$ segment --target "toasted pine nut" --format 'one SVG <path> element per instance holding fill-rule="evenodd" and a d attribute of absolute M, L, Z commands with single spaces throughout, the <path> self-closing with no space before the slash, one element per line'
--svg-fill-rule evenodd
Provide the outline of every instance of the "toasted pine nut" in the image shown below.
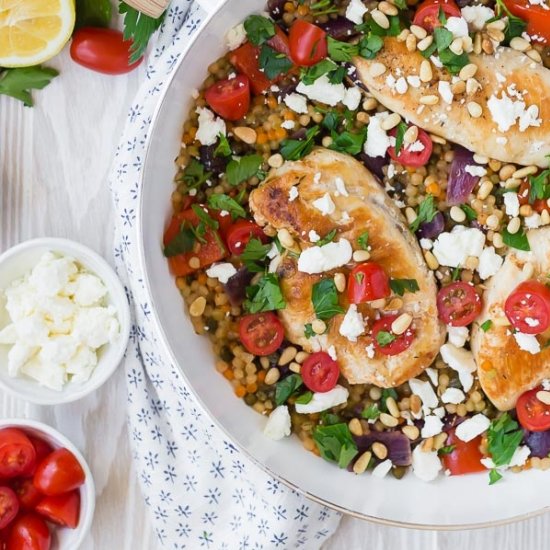
<path fill-rule="evenodd" d="M 501 42 L 504 41 L 505 36 L 503 32 L 500 30 L 493 28 L 487 28 L 487 33 L 491 39 L 497 42 Z"/>
<path fill-rule="evenodd" d="M 434 255 L 431 251 L 424 251 L 424 256 L 426 261 L 429 268 L 434 271 L 438 269 L 440 264 Z"/>
<path fill-rule="evenodd" d="M 388 2 L 384 0 L 383 0 L 378 4 L 378 9 L 384 14 L 389 16 L 393 16 L 398 15 L 399 11 L 398 11 L 397 7 Z"/>
<path fill-rule="evenodd" d="M 473 64 L 475 63 L 470 63 L 462 68 L 459 73 L 459 77 L 463 80 L 465 81 L 470 78 L 474 77 L 478 69 L 477 65 Z"/>
<path fill-rule="evenodd" d="M 520 218 L 518 217 L 513 217 L 508 224 L 507 229 L 510 234 L 515 234 L 519 231 L 521 223 Z"/>
<path fill-rule="evenodd" d="M 312 329 L 315 333 L 319 335 L 324 333 L 325 332 L 327 327 L 326 326 L 325 322 L 319 319 L 315 319 L 312 323 Z"/>
<path fill-rule="evenodd" d="M 416 51 L 417 47 L 417 39 L 415 35 L 411 33 L 407 37 L 405 43 L 406 41 L 406 47 L 409 52 L 413 52 Z"/>
<path fill-rule="evenodd" d="M 418 42 L 417 47 L 418 50 L 423 51 L 427 49 L 433 42 L 433 36 L 430 35 L 423 39 Z"/>
<path fill-rule="evenodd" d="M 461 55 L 463 52 L 463 43 L 462 38 L 455 38 L 449 47 L 450 50 L 457 55 Z"/>
<path fill-rule="evenodd" d="M 383 120 L 381 124 L 381 128 L 386 131 L 388 131 L 392 129 L 397 126 L 401 121 L 401 116 L 397 113 L 392 113 Z"/>
<path fill-rule="evenodd" d="M 405 133 L 403 137 L 404 142 L 407 143 L 413 143 L 417 140 L 418 136 L 418 127 L 413 125 L 414 126 L 409 127 Z"/>
<path fill-rule="evenodd" d="M 405 216 L 409 224 L 411 224 L 416 220 L 417 216 L 417 214 L 412 207 L 407 207 L 405 210 Z"/>
<path fill-rule="evenodd" d="M 370 302 L 370 304 L 371 308 L 376 309 L 382 309 L 384 308 L 386 304 L 386 300 L 383 298 L 382 298 Z"/>
<path fill-rule="evenodd" d="M 269 166 L 273 168 L 280 168 L 283 164 L 284 160 L 281 154 L 277 153 L 269 157 L 268 161 L 267 161 Z"/>
<path fill-rule="evenodd" d="M 394 398 L 390 396 L 386 400 L 386 407 L 391 415 L 396 418 L 400 418 L 400 412 L 396 402 Z"/>
<path fill-rule="evenodd" d="M 388 450 L 386 446 L 383 444 L 379 442 L 374 442 L 372 445 L 372 451 L 374 455 L 378 458 L 382 460 L 386 459 L 388 454 Z"/>
<path fill-rule="evenodd" d="M 420 98 L 419 102 L 424 105 L 435 105 L 439 103 L 439 96 L 435 95 L 425 95 Z"/>
<path fill-rule="evenodd" d="M 337 273 L 334 275 L 334 279 L 335 285 L 336 287 L 339 292 L 344 292 L 344 291 L 346 287 L 346 278 L 344 274 L 342 273 Z"/>
<path fill-rule="evenodd" d="M 420 412 L 421 408 L 421 400 L 419 396 L 415 394 L 412 394 L 410 398 L 410 406 L 411 410 L 414 414 L 418 414 Z"/>
<path fill-rule="evenodd" d="M 466 82 L 466 93 L 470 95 L 475 93 L 479 90 L 481 89 L 481 84 L 474 78 L 469 78 Z"/>
<path fill-rule="evenodd" d="M 517 37 L 512 38 L 510 42 L 510 47 L 515 50 L 518 51 L 524 52 L 530 49 L 531 45 L 528 41 L 521 37 L 517 36 Z"/>
<path fill-rule="evenodd" d="M 506 24 L 504 20 L 503 19 L 499 19 L 499 20 L 494 21 L 486 25 L 487 29 L 488 29 L 492 28 L 497 30 L 504 31 Z"/>
<path fill-rule="evenodd" d="M 378 25 L 384 29 L 389 29 L 390 25 L 390 22 L 386 15 L 379 10 L 378 9 L 374 9 L 371 13 L 372 18 Z"/>
<path fill-rule="evenodd" d="M 358 475 L 365 472 L 372 458 L 372 454 L 370 451 L 366 451 L 358 458 L 354 464 L 353 469 L 354 473 Z"/>
<path fill-rule="evenodd" d="M 382 75 L 386 72 L 387 68 L 384 64 L 379 62 L 374 62 L 370 67 L 369 71 L 371 76 L 375 78 Z"/>
<path fill-rule="evenodd" d="M 491 229 L 495 230 L 499 228 L 500 222 L 499 218 L 494 214 L 492 214 L 486 218 L 486 226 L 490 229 Z"/>
<path fill-rule="evenodd" d="M 361 423 L 358 418 L 354 418 L 349 422 L 348 426 L 351 433 L 356 436 L 361 436 L 363 435 L 363 431 Z"/>
<path fill-rule="evenodd" d="M 522 179 L 530 175 L 536 174 L 538 171 L 538 167 L 533 165 L 531 166 L 527 166 L 523 168 L 517 170 L 513 173 L 512 177 L 516 179 Z"/>
<path fill-rule="evenodd" d="M 492 242 L 495 248 L 502 248 L 504 245 L 504 243 L 502 235 L 499 233 L 495 233 L 493 236 L 493 240 Z"/>
<path fill-rule="evenodd" d="M 474 102 L 468 102 L 467 107 L 469 114 L 474 118 L 479 118 L 482 114 L 482 108 L 478 103 Z"/>
<path fill-rule="evenodd" d="M 237 127 L 233 129 L 234 135 L 239 139 L 245 143 L 250 145 L 256 143 L 257 137 L 257 133 L 253 128 L 247 127 Z"/>
<path fill-rule="evenodd" d="M 536 396 L 538 400 L 547 405 L 550 405 L 550 392 L 541 390 L 537 392 Z"/>
<path fill-rule="evenodd" d="M 407 425 L 402 428 L 402 432 L 412 441 L 416 440 L 419 437 L 420 433 L 419 429 L 416 426 L 412 425 Z"/>
<path fill-rule="evenodd" d="M 295 246 L 295 242 L 292 236 L 289 231 L 285 228 L 283 228 L 278 231 L 278 237 L 281 244 L 281 245 L 287 249 L 291 249 Z"/>
<path fill-rule="evenodd" d="M 264 381 L 266 385 L 272 385 L 276 383 L 279 380 L 280 376 L 280 370 L 274 367 L 267 371 Z"/>
<path fill-rule="evenodd" d="M 290 371 L 295 373 L 300 374 L 301 372 L 301 365 L 297 362 L 294 361 L 290 363 L 289 368 Z"/>
<path fill-rule="evenodd" d="M 307 358 L 309 355 L 310 354 L 304 351 L 299 351 L 301 352 L 298 352 L 295 358 L 296 362 L 300 363 L 300 364 L 304 362 Z"/>
<path fill-rule="evenodd" d="M 278 365 L 281 366 L 285 365 L 291 362 L 296 356 L 297 352 L 297 348 L 293 346 L 288 346 L 290 347 L 285 348 L 281 354 L 279 358 Z"/>
<path fill-rule="evenodd" d="M 370 111 L 376 109 L 376 108 L 378 104 L 377 100 L 373 98 L 368 98 L 363 101 L 362 106 L 363 110 L 366 111 Z"/>
<path fill-rule="evenodd" d="M 427 31 L 422 27 L 413 24 L 410 28 L 411 33 L 412 33 L 420 40 L 424 39 L 427 35 Z"/>
<path fill-rule="evenodd" d="M 466 217 L 465 211 L 461 208 L 457 206 L 453 206 L 450 211 L 450 215 L 452 219 L 458 223 L 461 223 L 465 221 Z"/>
<path fill-rule="evenodd" d="M 406 331 L 410 326 L 413 320 L 412 316 L 408 313 L 403 313 L 392 322 L 391 328 L 392 332 L 397 335 L 400 335 L 406 332 Z"/>
<path fill-rule="evenodd" d="M 423 82 L 427 82 L 431 81 L 433 77 L 433 73 L 431 64 L 429 60 L 423 60 L 421 63 L 419 73 L 420 80 Z"/>
<path fill-rule="evenodd" d="M 534 61 L 538 63 L 542 63 L 542 59 L 540 54 L 537 50 L 533 49 L 531 49 L 525 52 L 528 57 Z"/>
<path fill-rule="evenodd" d="M 381 413 L 379 419 L 384 426 L 389 427 L 396 427 L 399 423 L 397 419 L 390 415 L 386 413 Z"/>
<path fill-rule="evenodd" d="M 200 317 L 204 313 L 206 305 L 206 299 L 202 296 L 197 297 L 191 304 L 189 308 L 189 312 L 192 317 Z"/>
<path fill-rule="evenodd" d="M 451 85 L 451 90 L 453 93 L 453 95 L 458 95 L 463 94 L 466 90 L 466 82 L 463 80 L 459 80 L 457 81 Z"/>
<path fill-rule="evenodd" d="M 356 262 L 363 262 L 367 261 L 370 257 L 370 253 L 368 251 L 362 250 L 358 250 L 353 253 L 353 260 Z"/>

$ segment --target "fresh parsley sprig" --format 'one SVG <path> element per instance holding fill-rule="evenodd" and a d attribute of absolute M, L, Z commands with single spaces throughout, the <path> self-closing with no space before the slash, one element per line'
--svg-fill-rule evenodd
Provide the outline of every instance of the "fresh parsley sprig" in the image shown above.
<path fill-rule="evenodd" d="M 416 232 L 419 228 L 422 223 L 428 223 L 432 221 L 436 216 L 438 211 L 435 205 L 434 199 L 433 195 L 429 194 L 420 204 L 418 210 L 417 216 L 415 220 L 411 223 L 409 227 L 412 232 Z"/>
<path fill-rule="evenodd" d="M 280 288 L 279 278 L 277 274 L 273 273 L 268 273 L 263 275 L 257 283 L 246 288 L 247 299 L 244 303 L 245 310 L 250 313 L 256 313 L 284 309 L 286 304 Z"/>
<path fill-rule="evenodd" d="M 36 89 L 42 89 L 48 85 L 59 73 L 55 69 L 38 66 L 31 67 L 7 69 L 0 72 L 0 94 L 12 97 L 23 102 L 25 106 L 30 107 L 34 106 L 31 90 Z"/>
<path fill-rule="evenodd" d="M 323 279 L 313 285 L 312 292 L 312 301 L 317 317 L 322 320 L 328 320 L 336 315 L 344 312 L 344 309 L 338 304 L 338 293 L 333 279 Z"/>
<path fill-rule="evenodd" d="M 443 27 L 438 27 L 434 29 L 434 42 L 420 54 L 428 59 L 433 55 L 437 53 L 442 64 L 448 69 L 451 74 L 458 74 L 462 68 L 469 63 L 469 57 L 467 53 L 457 54 L 452 51 L 450 47 L 454 39 L 453 33 Z"/>

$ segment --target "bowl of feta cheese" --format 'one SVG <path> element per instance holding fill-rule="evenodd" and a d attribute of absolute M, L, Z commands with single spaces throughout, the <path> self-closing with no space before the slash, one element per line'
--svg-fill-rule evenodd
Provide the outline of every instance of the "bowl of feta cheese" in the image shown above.
<path fill-rule="evenodd" d="M 124 288 L 114 271 L 104 259 L 92 250 L 76 242 L 64 239 L 42 238 L 24 242 L 9 249 L 0 256 L 0 387 L 12 394 L 37 404 L 50 405 L 75 401 L 89 394 L 106 382 L 120 364 L 127 346 L 130 329 L 130 309 Z"/>

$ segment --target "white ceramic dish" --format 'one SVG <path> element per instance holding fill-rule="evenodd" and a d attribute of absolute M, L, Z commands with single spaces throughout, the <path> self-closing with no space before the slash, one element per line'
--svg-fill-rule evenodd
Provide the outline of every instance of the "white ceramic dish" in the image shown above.
<path fill-rule="evenodd" d="M 0 256 L 0 289 L 5 289 L 15 280 L 29 273 L 45 252 L 57 252 L 73 257 L 88 270 L 101 278 L 108 290 L 107 302 L 115 307 L 120 326 L 120 332 L 115 342 L 103 346 L 98 353 L 98 364 L 89 380 L 81 384 L 69 384 L 60 392 L 43 387 L 33 380 L 26 377 L 10 378 L 7 373 L 7 355 L 10 347 L 0 345 L 0 387 L 12 394 L 37 404 L 50 405 L 72 402 L 87 395 L 103 385 L 114 372 L 121 361 L 127 346 L 131 324 L 129 307 L 124 288 L 114 271 L 104 259 L 89 248 L 70 240 L 49 238 L 41 238 L 24 242 L 9 249 Z M 5 327 L 9 322 L 9 317 L 5 309 L 4 297 L 0 294 L 0 329 Z"/>
<path fill-rule="evenodd" d="M 520 475 L 507 474 L 505 480 L 489 487 L 487 474 L 442 478 L 430 484 L 424 483 L 410 473 L 402 481 L 391 478 L 379 479 L 369 475 L 357 476 L 341 470 L 304 450 L 296 437 L 277 443 L 263 437 L 262 430 L 265 419 L 234 397 L 230 384 L 214 369 L 214 358 L 208 339 L 195 335 L 161 249 L 162 235 L 170 215 L 170 198 L 175 170 L 173 163 L 179 149 L 182 126 L 190 106 L 192 90 L 199 87 L 206 76 L 206 67 L 226 51 L 224 37 L 227 31 L 250 14 L 264 10 L 265 0 L 205 0 L 201 2 L 211 13 L 202 30 L 188 46 L 172 75 L 172 81 L 155 114 L 143 172 L 144 184 L 138 216 L 141 238 L 141 253 L 155 318 L 168 352 L 179 367 L 197 397 L 221 428 L 258 464 L 291 487 L 328 506 L 361 518 L 402 526 L 435 529 L 453 529 L 493 525 L 527 517 L 550 508 L 550 493 L 541 489 L 549 484 L 548 474 L 540 471 L 525 472 Z"/>
<path fill-rule="evenodd" d="M 40 438 L 50 444 L 54 449 L 65 448 L 73 453 L 83 468 L 85 475 L 85 482 L 80 488 L 81 505 L 79 522 L 76 529 L 58 528 L 52 529 L 52 550 L 77 550 L 84 541 L 91 527 L 95 508 L 95 487 L 93 477 L 89 467 L 84 458 L 74 444 L 58 431 L 43 423 L 34 420 L 14 419 L 1 419 L 0 424 L 0 429 L 9 428 L 18 428 L 29 434 Z"/>

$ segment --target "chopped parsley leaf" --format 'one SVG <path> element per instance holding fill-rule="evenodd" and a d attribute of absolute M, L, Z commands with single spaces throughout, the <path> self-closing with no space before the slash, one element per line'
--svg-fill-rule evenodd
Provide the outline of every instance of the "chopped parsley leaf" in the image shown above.
<path fill-rule="evenodd" d="M 256 313 L 284 309 L 286 304 L 280 288 L 278 275 L 274 273 L 268 273 L 263 275 L 259 281 L 255 284 L 247 287 L 246 291 L 247 299 L 244 303 L 245 310 L 250 313 Z"/>
<path fill-rule="evenodd" d="M 337 463 L 340 468 L 346 468 L 358 453 L 357 446 L 346 423 L 323 426 L 316 426 L 313 432 L 313 438 L 323 458 L 328 461 Z"/>
<path fill-rule="evenodd" d="M 426 222 L 428 223 L 432 221 L 435 217 L 438 211 L 435 205 L 434 200 L 434 196 L 430 194 L 421 202 L 418 209 L 417 218 L 411 223 L 409 227 L 412 232 L 416 232 L 419 228 L 421 224 Z"/>
<path fill-rule="evenodd" d="M 338 293 L 333 279 L 323 279 L 313 285 L 312 292 L 312 301 L 315 312 L 318 318 L 322 320 L 326 320 L 330 319 L 336 315 L 344 312 L 344 310 L 338 303 Z"/>
<path fill-rule="evenodd" d="M 418 283 L 416 279 L 390 279 L 390 287 L 395 294 L 402 296 L 407 292 L 414 293 L 419 291 L 419 287 Z"/>
<path fill-rule="evenodd" d="M 381 346 L 384 347 L 390 344 L 396 340 L 396 336 L 389 332 L 385 331 L 379 331 L 376 336 L 377 343 Z"/>

